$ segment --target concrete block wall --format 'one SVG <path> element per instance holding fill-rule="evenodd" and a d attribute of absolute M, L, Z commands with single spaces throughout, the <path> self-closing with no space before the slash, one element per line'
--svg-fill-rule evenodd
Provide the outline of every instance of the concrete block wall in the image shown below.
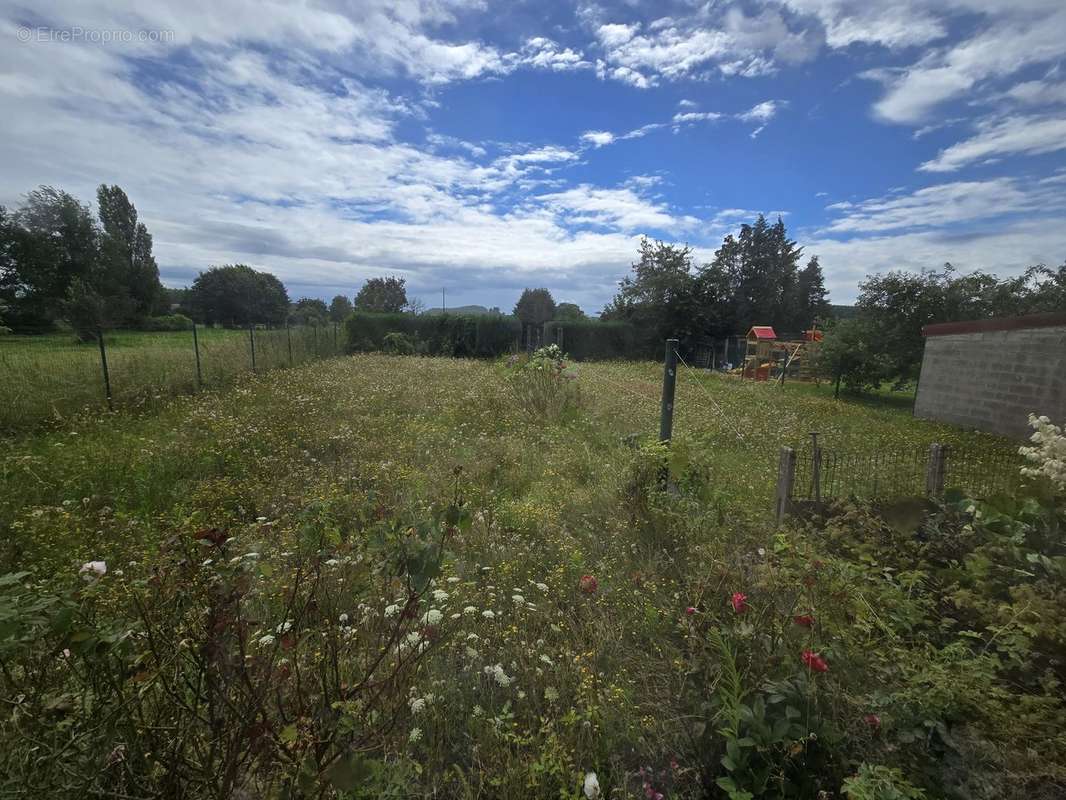
<path fill-rule="evenodd" d="M 1049 416 L 1056 425 L 1066 423 L 1066 323 L 1059 326 L 927 335 L 914 416 L 1003 435 L 1018 440 L 1027 439 L 1031 432 L 1027 420 L 1030 413 Z"/>

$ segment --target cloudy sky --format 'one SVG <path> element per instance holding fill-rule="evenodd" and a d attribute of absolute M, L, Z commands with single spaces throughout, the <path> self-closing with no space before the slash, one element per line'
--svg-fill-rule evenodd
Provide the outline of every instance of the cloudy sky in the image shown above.
<path fill-rule="evenodd" d="M 512 305 L 523 286 L 549 286 L 557 298 L 598 311 L 632 260 L 640 234 L 691 244 L 707 260 L 723 236 L 759 212 L 781 214 L 808 254 L 819 254 L 834 302 L 851 302 L 864 275 L 888 269 L 936 267 L 945 262 L 1013 275 L 1030 263 L 1066 261 L 1066 3 L 1061 0 L 753 0 L 746 2 L 559 3 L 552 0 L 378 0 L 279 2 L 268 0 L 38 0 L 23 3 L 0 0 L 0 204 L 14 205 L 37 184 L 53 184 L 89 201 L 101 181 L 123 185 L 152 232 L 164 283 L 181 287 L 208 265 L 242 262 L 277 273 L 295 297 L 352 294 L 368 275 L 397 274 L 430 306 L 447 287 L 449 304 Z"/>

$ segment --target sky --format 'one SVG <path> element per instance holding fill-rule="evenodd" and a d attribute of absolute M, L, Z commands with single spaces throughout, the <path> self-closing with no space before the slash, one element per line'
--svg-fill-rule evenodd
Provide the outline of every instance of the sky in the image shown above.
<path fill-rule="evenodd" d="M 479 304 L 510 309 L 524 287 L 547 286 L 556 298 L 595 313 L 611 298 L 643 235 L 692 246 L 698 262 L 709 261 L 723 237 L 759 214 L 780 215 L 807 255 L 819 255 L 833 303 L 851 303 L 865 276 L 891 269 L 935 269 L 946 263 L 1013 276 L 1030 264 L 1066 262 L 1066 1 L 1053 0 L 753 0 L 749 2 L 555 2 L 551 0 L 357 0 L 353 2 L 246 0 L 37 0 L 0 3 L 0 202 L 12 208 L 38 184 L 55 185 L 90 203 L 100 182 L 123 186 L 149 228 L 164 284 L 183 287 L 212 264 L 243 263 L 278 274 L 293 298 L 353 295 L 368 276 L 405 277 L 410 295 L 429 306 Z"/>

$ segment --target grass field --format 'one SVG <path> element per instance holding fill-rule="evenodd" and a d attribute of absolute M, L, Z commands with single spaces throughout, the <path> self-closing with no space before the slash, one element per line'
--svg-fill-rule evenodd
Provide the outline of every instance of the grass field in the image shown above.
<path fill-rule="evenodd" d="M 199 386 L 219 388 L 230 384 L 240 374 L 251 371 L 251 345 L 249 331 L 199 328 L 200 378 L 198 382 L 192 330 L 156 333 L 120 331 L 105 333 L 105 346 L 114 406 L 121 408 L 154 408 L 163 399 L 196 391 Z M 92 414 L 106 407 L 106 394 L 98 343 L 77 343 L 71 333 L 61 333 L 37 336 L 0 336 L 0 432 L 17 432 L 58 423 L 78 414 Z M 300 328 L 256 331 L 256 368 L 262 370 L 290 365 L 288 342 L 292 342 L 292 365 L 342 352 L 344 335 L 331 326 L 318 329 Z"/>
<path fill-rule="evenodd" d="M 578 364 L 579 406 L 556 419 L 534 418 L 516 405 L 506 367 L 478 361 L 361 355 L 238 378 L 230 389 L 160 401 L 152 414 L 85 415 L 50 431 L 8 439 L 0 452 L 0 572 L 28 573 L 0 582 L 0 659 L 7 707 L 0 728 L 0 789 L 6 796 L 235 797 L 580 797 L 587 772 L 595 772 L 604 797 L 837 797 L 850 784 L 852 798 L 972 797 L 1055 797 L 1066 779 L 1064 711 L 1053 664 L 1032 681 L 1017 677 L 1030 610 L 947 612 L 952 585 L 926 554 L 855 507 L 823 527 L 776 529 L 768 520 L 778 449 L 819 430 L 827 443 L 877 449 L 940 442 L 997 456 L 1015 447 L 994 437 L 913 420 L 900 404 L 835 402 L 826 386 L 754 384 L 682 370 L 678 382 L 672 493 L 656 490 L 663 454 L 656 446 L 661 365 Z M 939 525 L 978 525 L 953 511 Z"/>

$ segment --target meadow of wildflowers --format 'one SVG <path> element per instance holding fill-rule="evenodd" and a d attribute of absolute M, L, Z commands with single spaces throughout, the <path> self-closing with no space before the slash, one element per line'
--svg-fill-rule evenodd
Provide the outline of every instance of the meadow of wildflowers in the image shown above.
<path fill-rule="evenodd" d="M 1036 482 L 1027 496 L 979 502 L 950 494 L 917 528 L 895 528 L 856 503 L 778 528 L 767 520 L 776 447 L 814 431 L 864 437 L 872 446 L 941 440 L 1010 450 L 1010 443 L 922 423 L 891 407 L 841 404 L 811 388 L 744 384 L 710 376 L 679 383 L 676 444 L 670 454 L 655 443 L 659 366 L 611 364 L 568 365 L 560 353 L 527 383 L 513 374 L 526 365 L 366 354 L 242 379 L 230 390 L 173 399 L 155 413 L 85 417 L 53 431 L 4 443 L 0 459 L 0 786 L 5 796 L 107 797 L 766 798 L 1057 798 L 1066 794 L 1066 600 L 1062 502 L 1051 481 Z M 671 491 L 659 490 L 663 462 L 671 469 Z M 529 392 L 544 400 L 531 414 Z"/>

